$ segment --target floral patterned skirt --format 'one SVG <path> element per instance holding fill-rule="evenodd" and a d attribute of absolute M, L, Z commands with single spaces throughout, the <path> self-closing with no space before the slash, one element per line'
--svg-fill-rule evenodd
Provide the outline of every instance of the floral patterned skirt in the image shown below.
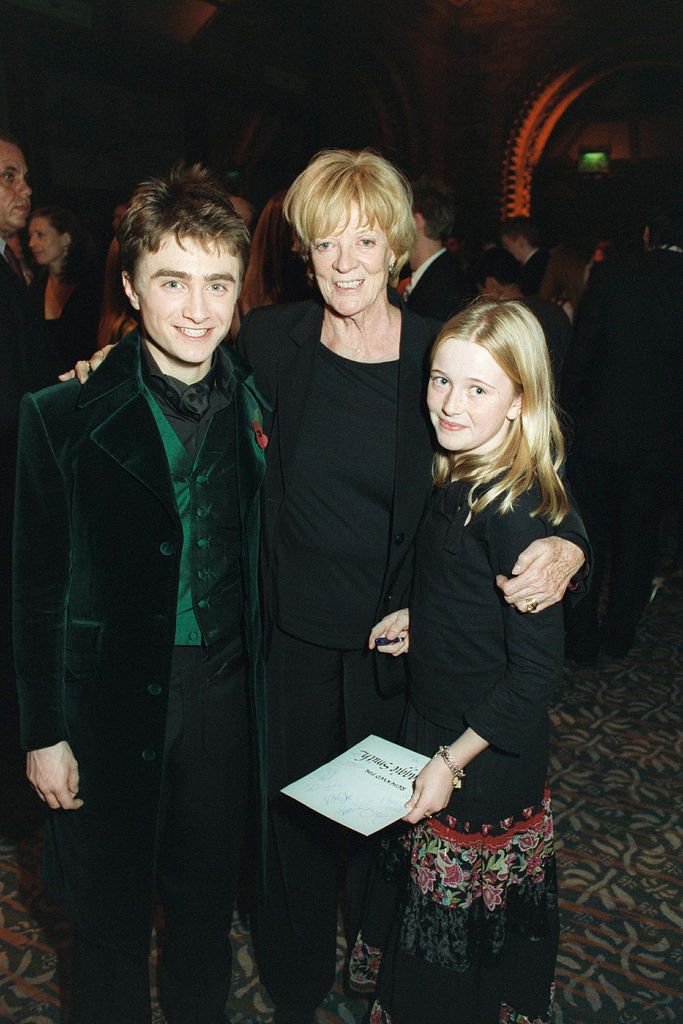
<path fill-rule="evenodd" d="M 352 953 L 350 969 L 353 986 L 365 990 L 376 981 L 377 997 L 370 1024 L 516 1024 L 546 1024 L 550 1018 L 554 969 L 559 935 L 552 818 L 547 787 L 542 804 L 524 808 L 511 817 L 490 824 L 459 821 L 444 812 L 384 839 L 383 860 L 372 889 L 366 924 Z"/>

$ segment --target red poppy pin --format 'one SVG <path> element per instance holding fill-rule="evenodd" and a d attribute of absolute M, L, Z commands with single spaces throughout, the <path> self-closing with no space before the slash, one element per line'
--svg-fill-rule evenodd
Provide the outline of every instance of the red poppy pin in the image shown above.
<path fill-rule="evenodd" d="M 258 409 L 254 411 L 252 425 L 257 444 L 260 449 L 265 449 L 268 444 L 269 439 L 262 429 L 262 424 L 260 420 L 260 412 Z"/>

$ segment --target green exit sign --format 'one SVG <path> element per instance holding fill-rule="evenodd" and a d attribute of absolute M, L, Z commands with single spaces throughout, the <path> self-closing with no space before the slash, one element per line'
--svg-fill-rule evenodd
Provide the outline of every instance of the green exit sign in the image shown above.
<path fill-rule="evenodd" d="M 578 170 L 580 173 L 593 174 L 605 174 L 609 172 L 610 166 L 609 150 L 587 150 L 580 154 L 578 162 Z"/>

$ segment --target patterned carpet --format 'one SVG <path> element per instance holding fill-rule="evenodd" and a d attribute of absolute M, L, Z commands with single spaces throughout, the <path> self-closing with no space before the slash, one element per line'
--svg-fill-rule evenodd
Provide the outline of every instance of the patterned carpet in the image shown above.
<path fill-rule="evenodd" d="M 554 738 L 551 768 L 560 875 L 563 932 L 557 977 L 558 997 L 552 1024 L 650 1024 L 683 1021 L 683 957 L 681 777 L 683 742 L 681 695 L 683 680 L 683 573 L 667 576 L 641 622 L 637 648 L 622 662 L 603 662 L 594 670 L 566 670 L 565 684 L 553 712 Z M 4 728 L 5 778 L 2 788 L 6 805 L 0 837 L 0 1019 L 23 1024 L 55 1024 L 60 1021 L 60 979 L 69 930 L 39 886 L 40 823 L 37 802 L 20 781 L 19 760 L 8 755 L 9 731 Z M 262 1024 L 271 1020 L 271 1007 L 255 972 L 247 928 L 236 918 L 234 927 L 235 975 L 229 1012 L 232 1022 Z M 360 1024 L 367 1009 L 366 1003 L 345 994 L 341 972 L 345 951 L 340 937 L 338 982 L 317 1017 L 326 1024 Z M 157 1008 L 155 1024 L 164 1020 Z"/>

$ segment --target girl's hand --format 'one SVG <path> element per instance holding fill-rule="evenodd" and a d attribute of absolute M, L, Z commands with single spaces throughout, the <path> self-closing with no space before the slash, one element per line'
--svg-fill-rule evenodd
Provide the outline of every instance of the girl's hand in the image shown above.
<path fill-rule="evenodd" d="M 405 805 L 409 812 L 402 819 L 413 824 L 442 810 L 447 806 L 453 792 L 453 777 L 452 772 L 440 756 L 435 756 L 420 772 L 415 780 L 413 794 L 410 800 Z"/>
<path fill-rule="evenodd" d="M 409 649 L 409 609 L 405 608 L 388 614 L 374 626 L 369 637 L 368 645 L 371 650 L 376 649 L 381 653 L 389 654 L 396 656 L 406 653 Z M 392 641 L 391 643 L 377 643 L 378 639 Z"/>

